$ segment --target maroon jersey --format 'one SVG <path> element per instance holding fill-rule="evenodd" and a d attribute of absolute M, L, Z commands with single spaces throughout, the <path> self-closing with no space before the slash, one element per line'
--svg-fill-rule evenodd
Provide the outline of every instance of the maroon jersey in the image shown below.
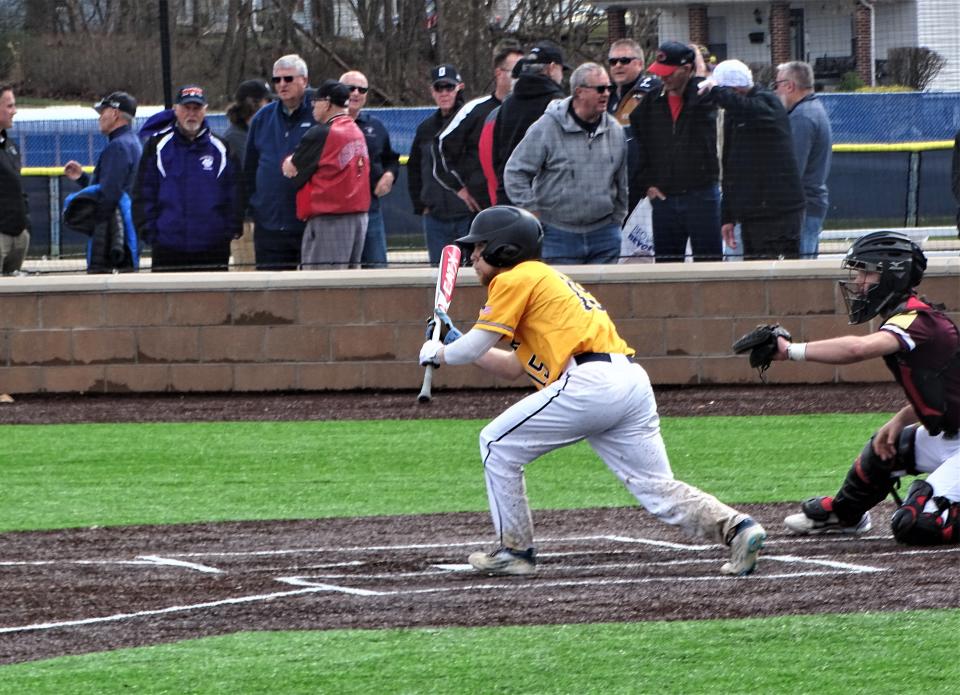
<path fill-rule="evenodd" d="M 913 295 L 887 319 L 880 328 L 896 335 L 901 343 L 901 351 L 883 357 L 885 362 L 902 388 L 924 426 L 932 435 L 941 432 L 956 433 L 960 428 L 960 332 L 955 324 L 939 309 Z"/>

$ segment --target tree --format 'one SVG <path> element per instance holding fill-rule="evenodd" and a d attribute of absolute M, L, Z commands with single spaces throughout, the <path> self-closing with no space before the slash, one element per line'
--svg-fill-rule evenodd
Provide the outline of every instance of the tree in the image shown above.
<path fill-rule="evenodd" d="M 917 90 L 924 90 L 936 77 L 947 63 L 946 59 L 937 52 L 925 47 L 899 47 L 889 49 L 886 70 L 892 83 L 911 87 Z"/>

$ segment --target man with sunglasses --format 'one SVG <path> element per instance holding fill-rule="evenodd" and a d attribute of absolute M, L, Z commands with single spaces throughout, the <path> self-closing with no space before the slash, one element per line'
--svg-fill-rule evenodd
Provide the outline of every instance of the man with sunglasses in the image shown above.
<path fill-rule="evenodd" d="M 244 162 L 244 171 L 248 204 L 255 223 L 254 240 L 257 270 L 294 270 L 299 267 L 304 224 L 296 215 L 296 189 L 281 171 L 281 162 L 295 150 L 306 131 L 314 125 L 312 99 L 307 90 L 308 80 L 307 65 L 299 55 L 284 55 L 274 63 L 272 82 L 278 99 L 260 109 L 250 123 Z"/>
<path fill-rule="evenodd" d="M 389 134 L 382 121 L 362 110 L 366 103 L 369 88 L 367 79 L 363 73 L 353 70 L 342 74 L 339 81 L 350 90 L 348 112 L 365 137 L 369 155 L 371 196 L 366 235 L 361 258 L 361 268 L 387 268 L 387 252 L 385 228 L 379 199 L 390 193 L 399 173 L 399 154 L 392 149 Z"/>
<path fill-rule="evenodd" d="M 435 265 L 439 263 L 443 247 L 468 233 L 473 214 L 466 203 L 454 192 L 443 186 L 434 175 L 439 163 L 437 139 L 463 105 L 462 91 L 464 84 L 456 67 L 450 64 L 435 66 L 431 71 L 431 95 L 438 109 L 418 126 L 411 147 L 407 168 L 409 192 L 415 214 L 422 215 L 422 222 L 430 264 Z"/>
<path fill-rule="evenodd" d="M 616 263 L 620 254 L 622 225 L 627 213 L 627 161 L 626 138 L 623 129 L 607 111 L 607 102 L 613 87 L 604 68 L 594 63 L 586 63 L 576 68 L 571 77 L 571 97 L 550 104 L 541 118 L 533 124 L 508 160 L 504 173 L 504 182 L 510 201 L 538 216 L 544 228 L 542 256 L 545 262 L 556 264 L 585 264 Z"/>
<path fill-rule="evenodd" d="M 608 61 L 611 79 L 616 86 L 608 101 L 608 110 L 623 127 L 629 126 L 629 115 L 647 94 L 658 91 L 662 88 L 662 83 L 655 75 L 643 76 L 644 66 L 644 52 L 638 43 L 632 39 L 619 39 L 611 44 L 608 55 Z"/>

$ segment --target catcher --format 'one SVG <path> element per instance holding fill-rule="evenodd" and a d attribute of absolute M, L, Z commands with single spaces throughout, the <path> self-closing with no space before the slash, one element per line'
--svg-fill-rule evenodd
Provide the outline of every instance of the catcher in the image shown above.
<path fill-rule="evenodd" d="M 881 356 L 906 394 L 907 404 L 876 432 L 860 453 L 835 496 L 809 498 L 802 505 L 800 513 L 787 516 L 783 523 L 795 534 L 843 533 L 857 535 L 867 533 L 872 527 L 869 510 L 891 493 L 899 506 L 890 521 L 895 539 L 911 546 L 960 542 L 960 331 L 944 312 L 944 308 L 918 296 L 916 290 L 926 267 L 926 259 L 920 248 L 905 235 L 884 230 L 858 238 L 847 253 L 842 266 L 850 272 L 849 280 L 840 282 L 851 325 L 863 323 L 878 315 L 882 320 L 878 330 L 865 336 L 846 336 L 806 343 L 791 342 L 790 336 L 778 326 L 763 326 L 742 338 L 733 348 L 751 352 L 751 364 L 762 371 L 773 360 L 813 361 L 830 364 L 849 364 Z M 914 480 L 902 502 L 895 490 L 902 476 L 928 474 L 927 478 Z"/>

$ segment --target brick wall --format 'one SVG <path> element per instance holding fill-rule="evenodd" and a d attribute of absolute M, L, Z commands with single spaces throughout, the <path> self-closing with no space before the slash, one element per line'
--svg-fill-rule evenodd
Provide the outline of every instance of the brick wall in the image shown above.
<path fill-rule="evenodd" d="M 873 36 L 872 9 L 858 3 L 854 7 L 854 32 L 855 60 L 857 72 L 865 84 L 869 86 L 873 84 Z"/>
<path fill-rule="evenodd" d="M 434 291 L 433 271 L 426 269 L 409 270 L 171 275 L 0 278 L 0 393 L 323 390 L 419 388 L 423 372 L 415 362 Z M 873 326 L 849 328 L 835 281 L 839 275 L 836 260 L 802 262 L 633 265 L 570 268 L 568 273 L 598 295 L 656 384 L 757 383 L 745 360 L 731 356 L 729 348 L 734 339 L 758 323 L 778 319 L 801 340 L 867 330 Z M 770 374 L 771 382 L 887 381 L 889 377 L 879 360 L 868 364 L 839 367 L 779 363 Z M 960 258 L 932 258 L 922 289 L 957 312 L 960 307 Z M 464 328 L 474 319 L 486 293 L 468 269 L 463 269 L 450 314 Z M 506 385 L 474 367 L 440 369 L 435 376 L 437 387 L 482 387 Z"/>
<path fill-rule="evenodd" d="M 790 31 L 790 2 L 773 2 L 770 6 L 770 13 L 769 17 L 771 62 L 774 67 L 791 60 Z"/>
<path fill-rule="evenodd" d="M 706 46 L 708 43 L 708 19 L 707 8 L 705 4 L 694 4 L 688 6 L 689 41 L 694 44 Z"/>

